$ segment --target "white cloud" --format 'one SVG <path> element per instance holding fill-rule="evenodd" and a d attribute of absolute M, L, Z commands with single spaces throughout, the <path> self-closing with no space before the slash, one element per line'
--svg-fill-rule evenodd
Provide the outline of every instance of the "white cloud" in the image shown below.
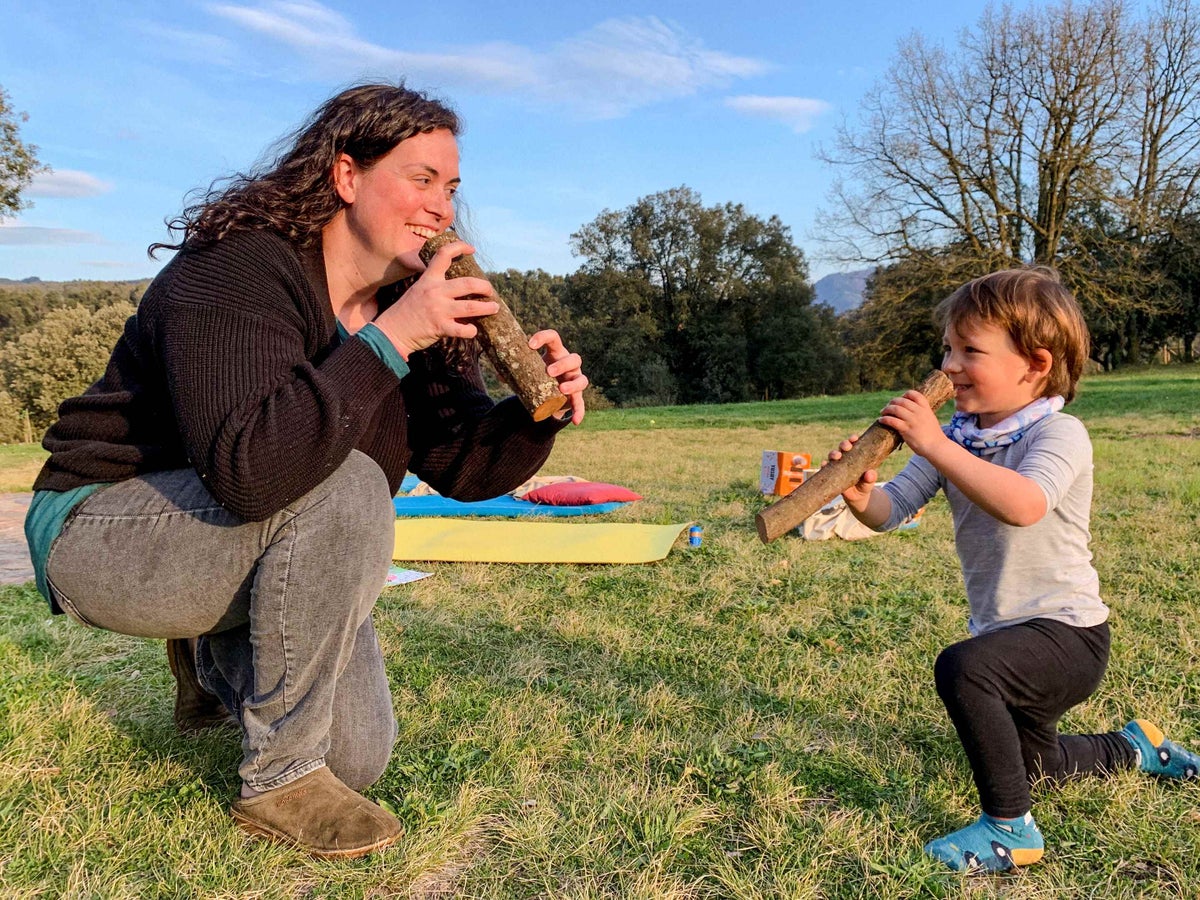
<path fill-rule="evenodd" d="M 285 2 L 271 0 L 257 7 L 218 3 L 209 7 L 211 12 L 236 23 L 253 33 L 271 38 L 307 56 L 314 65 L 344 74 L 347 69 L 389 71 L 439 82 L 446 81 L 473 87 L 510 90 L 530 86 L 532 79 L 530 72 L 532 61 L 527 52 L 512 45 L 497 43 L 481 45 L 454 53 L 413 53 L 392 49 L 357 38 L 352 24 L 338 13 L 316 2 Z"/>
<path fill-rule="evenodd" d="M 256 6 L 223 3 L 210 5 L 208 10 L 259 36 L 266 36 L 288 46 L 320 68 L 384 71 L 403 74 L 411 80 L 488 93 L 514 93 L 536 101 L 570 106 L 591 117 L 616 117 L 638 107 L 685 96 L 768 71 L 768 66 L 760 60 L 715 51 L 677 25 L 651 16 L 607 20 L 542 52 L 510 43 L 496 42 L 463 47 L 447 53 L 414 53 L 374 44 L 359 37 L 349 19 L 314 0 L 269 0 Z"/>
<path fill-rule="evenodd" d="M 632 108 L 694 94 L 703 88 L 724 86 L 733 80 L 761 74 L 769 68 L 763 62 L 707 49 L 701 41 L 676 26 L 653 17 L 608 20 L 577 37 L 561 42 L 544 61 L 547 77 L 541 80 L 540 92 L 555 99 L 574 98 L 586 103 L 596 115 L 604 117 L 621 115 Z"/>
<path fill-rule="evenodd" d="M 25 192 L 29 198 L 79 198 L 97 196 L 107 193 L 112 189 L 112 184 L 82 171 L 66 169 L 53 170 L 55 171 L 37 173 Z"/>
<path fill-rule="evenodd" d="M 0 246 L 44 246 L 105 243 L 105 239 L 96 233 L 69 229 L 34 226 L 23 226 L 0 223 Z"/>
<path fill-rule="evenodd" d="M 725 105 L 748 115 L 774 119 L 784 123 L 797 133 L 806 132 L 813 127 L 817 118 L 833 109 L 832 105 L 823 100 L 800 97 L 743 95 L 726 98 Z"/>
<path fill-rule="evenodd" d="M 134 268 L 144 272 L 147 268 L 147 263 L 143 261 L 134 262 L 117 260 L 81 260 L 80 265 L 91 268 L 110 270 L 126 270 Z"/>
<path fill-rule="evenodd" d="M 192 62 L 201 62 L 207 64 L 231 65 L 235 57 L 235 46 L 231 41 L 218 36 L 195 31 L 168 27 L 144 21 L 135 24 L 156 49 L 167 51 L 178 60 Z"/>

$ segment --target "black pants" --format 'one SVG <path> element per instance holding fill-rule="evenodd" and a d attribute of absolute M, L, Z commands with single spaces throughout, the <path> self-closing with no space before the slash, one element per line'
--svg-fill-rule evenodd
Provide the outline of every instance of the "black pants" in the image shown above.
<path fill-rule="evenodd" d="M 1035 619 L 962 641 L 943 650 L 935 664 L 935 683 L 968 757 L 984 812 L 997 817 L 1012 818 L 1031 810 L 1030 783 L 1041 776 L 1053 780 L 1111 772 L 1134 765 L 1136 757 L 1130 744 L 1116 732 L 1093 735 L 1058 735 L 1057 724 L 1064 713 L 1090 696 L 1099 684 L 1107 665 L 1110 637 L 1107 623 L 1083 629 L 1048 619 Z"/>

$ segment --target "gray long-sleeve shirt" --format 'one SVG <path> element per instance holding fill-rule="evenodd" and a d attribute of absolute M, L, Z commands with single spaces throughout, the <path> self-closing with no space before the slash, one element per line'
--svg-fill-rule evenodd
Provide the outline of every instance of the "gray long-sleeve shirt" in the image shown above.
<path fill-rule="evenodd" d="M 985 458 L 992 463 L 1014 470 L 1037 483 L 1046 496 L 1047 512 L 1037 523 L 1024 527 L 1006 525 L 977 506 L 921 456 L 914 456 L 898 476 L 882 487 L 892 501 L 892 515 L 878 530 L 892 530 L 932 499 L 939 489 L 944 490 L 951 508 L 958 551 L 970 608 L 969 631 L 977 635 L 1035 618 L 1047 618 L 1084 628 L 1106 622 L 1109 610 L 1100 597 L 1098 576 L 1091 562 L 1089 521 L 1093 482 L 1092 448 L 1085 426 L 1073 416 L 1057 412 L 1035 423 L 1022 439 Z"/>

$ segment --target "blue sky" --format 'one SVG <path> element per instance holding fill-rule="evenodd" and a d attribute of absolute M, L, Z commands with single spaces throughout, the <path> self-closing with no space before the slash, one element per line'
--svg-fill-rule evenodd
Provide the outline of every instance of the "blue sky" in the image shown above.
<path fill-rule="evenodd" d="M 33 207 L 0 223 L 0 277 L 109 280 L 149 277 L 166 261 L 147 259 L 146 246 L 167 236 L 163 220 L 178 213 L 188 192 L 253 164 L 329 95 L 359 80 L 401 78 L 450 102 L 465 119 L 461 171 L 471 230 L 484 268 L 573 272 L 581 262 L 570 253 L 569 235 L 604 210 L 624 208 L 643 195 L 685 184 L 699 192 L 706 205 L 736 201 L 758 216 L 779 215 L 807 255 L 814 278 L 845 267 L 824 259 L 814 228 L 834 173 L 813 155 L 818 144 L 830 145 L 839 120 L 856 115 L 858 101 L 887 66 L 899 39 L 914 31 L 951 42 L 983 12 L 984 0 L 750 3 L 702 2 L 422 3 L 286 0 L 29 2 L 0 0 L 0 81 L 15 108 L 30 115 L 20 134 L 54 170 L 27 191 Z"/>

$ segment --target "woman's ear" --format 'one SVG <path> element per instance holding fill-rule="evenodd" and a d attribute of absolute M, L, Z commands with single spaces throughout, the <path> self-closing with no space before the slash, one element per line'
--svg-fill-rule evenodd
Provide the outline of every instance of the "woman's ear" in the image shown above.
<path fill-rule="evenodd" d="M 359 168 L 353 158 L 345 153 L 340 153 L 333 165 L 331 176 L 336 191 L 343 202 L 348 205 L 353 203 L 356 195 L 356 185 Z"/>

